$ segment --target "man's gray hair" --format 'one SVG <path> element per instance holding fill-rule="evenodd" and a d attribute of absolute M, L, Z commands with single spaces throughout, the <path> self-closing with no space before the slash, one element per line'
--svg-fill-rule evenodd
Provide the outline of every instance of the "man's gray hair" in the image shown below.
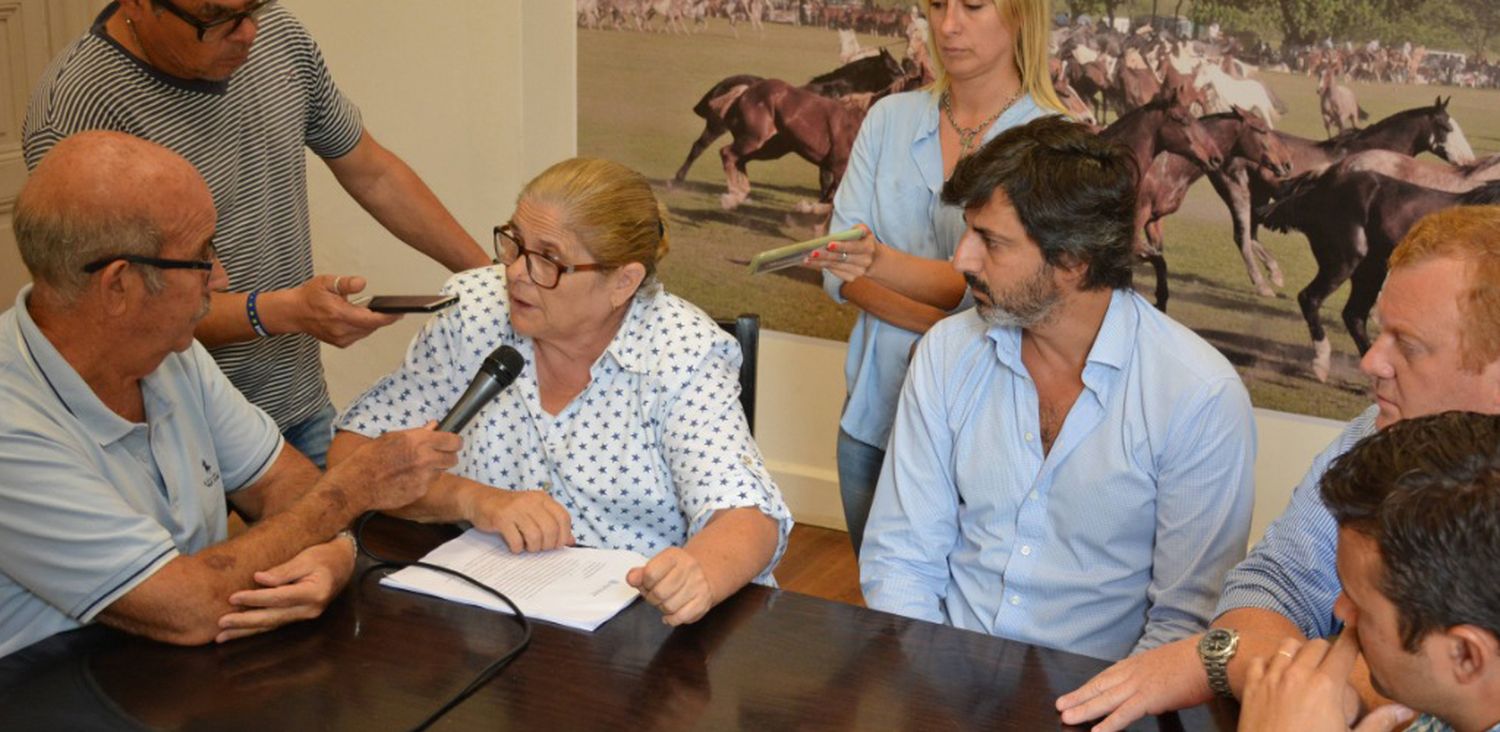
<path fill-rule="evenodd" d="M 125 216 L 108 214 L 84 215 L 61 211 L 49 201 L 32 201 L 24 192 L 16 204 L 13 228 L 22 259 L 34 279 L 47 285 L 65 305 L 75 303 L 91 276 L 82 270 L 86 264 L 115 255 L 157 256 L 164 241 L 161 233 L 144 213 Z M 144 266 L 139 268 L 149 292 L 157 293 L 164 284 L 161 271 L 153 267 Z"/>

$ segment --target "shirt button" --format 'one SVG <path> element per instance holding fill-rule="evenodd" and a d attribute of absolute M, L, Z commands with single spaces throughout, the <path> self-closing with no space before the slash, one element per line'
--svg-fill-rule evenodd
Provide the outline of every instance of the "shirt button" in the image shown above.
<path fill-rule="evenodd" d="M 1013 606 L 1018 606 L 1021 602 L 1019 595 L 1012 595 L 1010 599 L 1010 604 Z"/>
<path fill-rule="evenodd" d="M 1030 442 L 1034 440 L 1034 434 L 1028 431 L 1025 435 L 1025 441 Z"/>
<path fill-rule="evenodd" d="M 551 487 L 550 481 L 544 481 L 541 485 L 541 490 L 546 491 L 550 491 Z"/>
<path fill-rule="evenodd" d="M 1028 498 L 1033 501 L 1037 500 L 1039 499 L 1039 495 L 1037 491 L 1034 490 L 1029 493 Z"/>
<path fill-rule="evenodd" d="M 1028 545 L 1024 545 L 1026 546 L 1021 547 L 1021 554 L 1024 556 L 1029 556 L 1032 552 L 1032 548 Z"/>

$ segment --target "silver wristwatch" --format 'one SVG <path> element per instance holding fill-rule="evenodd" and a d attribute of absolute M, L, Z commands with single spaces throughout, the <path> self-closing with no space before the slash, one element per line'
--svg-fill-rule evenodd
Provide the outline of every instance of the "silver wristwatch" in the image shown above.
<path fill-rule="evenodd" d="M 1219 696 L 1228 699 L 1233 699 L 1233 694 L 1229 681 L 1227 669 L 1228 663 L 1235 655 L 1238 647 L 1239 637 L 1237 632 L 1231 629 L 1218 628 L 1209 630 L 1200 640 L 1197 649 L 1199 657 L 1207 674 L 1210 689 Z"/>

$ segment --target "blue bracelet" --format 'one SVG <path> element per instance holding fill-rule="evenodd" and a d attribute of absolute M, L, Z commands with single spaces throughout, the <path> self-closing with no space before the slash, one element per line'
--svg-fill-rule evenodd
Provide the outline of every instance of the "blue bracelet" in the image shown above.
<path fill-rule="evenodd" d="M 246 310 L 249 322 L 254 332 L 260 337 L 269 337 L 270 333 L 265 328 L 258 315 L 257 302 L 259 291 L 255 290 L 250 292 L 247 297 L 246 304 Z"/>

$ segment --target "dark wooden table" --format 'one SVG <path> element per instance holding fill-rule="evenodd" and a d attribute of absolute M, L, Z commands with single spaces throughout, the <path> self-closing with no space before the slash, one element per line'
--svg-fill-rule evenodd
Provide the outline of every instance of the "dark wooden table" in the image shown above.
<path fill-rule="evenodd" d="M 639 601 L 591 634 L 535 622 L 532 645 L 508 669 L 435 725 L 437 730 L 678 729 L 1056 729 L 1061 725 L 1052 701 L 1106 666 L 1105 662 L 792 593 L 752 586 L 735 595 L 693 626 L 675 629 L 663 625 L 656 610 Z M 379 587 L 375 575 L 357 578 L 322 618 L 223 646 L 177 648 L 94 627 L 54 637 L 0 662 L 0 729 L 403 730 L 420 721 L 520 638 L 518 626 L 508 616 Z M 379 553 L 415 558 L 455 532 L 379 518 L 367 531 L 366 542 Z M 1233 730 L 1233 709 L 1217 705 L 1141 722 L 1136 729 Z"/>

